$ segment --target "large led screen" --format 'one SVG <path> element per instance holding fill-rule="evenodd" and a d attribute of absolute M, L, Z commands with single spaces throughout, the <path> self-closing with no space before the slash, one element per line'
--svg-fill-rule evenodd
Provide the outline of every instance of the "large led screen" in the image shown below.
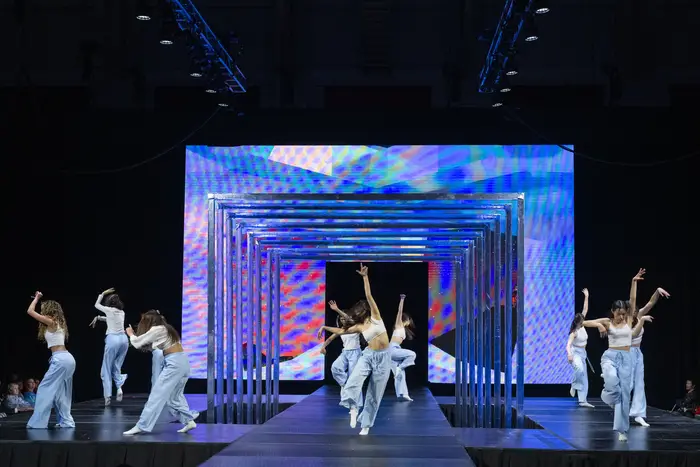
<path fill-rule="evenodd" d="M 302 146 L 188 147 L 186 157 L 183 279 L 182 339 L 190 358 L 193 378 L 206 378 L 207 336 L 207 194 L 214 193 L 502 193 L 525 192 L 525 289 L 518 291 L 525 299 L 525 382 L 540 384 L 570 382 L 571 370 L 562 351 L 575 305 L 574 272 L 574 206 L 573 155 L 556 146 L 437 146 Z M 285 262 L 282 272 L 282 313 L 280 378 L 288 380 L 320 380 L 324 378 L 324 356 L 319 353 L 320 343 L 314 335 L 325 319 L 325 261 Z M 433 382 L 454 383 L 455 278 L 451 264 L 438 262 L 429 264 L 429 380 Z M 510 305 L 511 297 L 501 297 L 501 306 Z"/>

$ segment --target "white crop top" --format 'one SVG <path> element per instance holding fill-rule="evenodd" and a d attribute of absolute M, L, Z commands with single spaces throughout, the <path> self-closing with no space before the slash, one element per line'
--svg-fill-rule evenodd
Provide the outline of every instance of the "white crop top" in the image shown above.
<path fill-rule="evenodd" d="M 158 349 L 165 350 L 179 342 L 174 342 L 170 337 L 165 326 L 160 325 L 151 327 L 146 333 L 139 336 L 133 334 L 130 338 L 131 344 L 137 349 L 148 345 L 153 350 Z"/>
<path fill-rule="evenodd" d="M 104 319 L 98 318 L 101 321 L 106 321 L 107 327 L 106 334 L 117 334 L 124 333 L 124 325 L 125 315 L 124 311 L 113 307 L 104 306 L 101 303 L 103 299 L 103 294 L 100 294 L 97 299 L 95 306 L 96 309 L 105 314 Z"/>
<path fill-rule="evenodd" d="M 616 328 L 611 325 L 608 329 L 608 339 L 610 348 L 617 347 L 624 347 L 631 346 L 632 338 L 632 331 L 628 324 L 626 324 L 620 328 Z"/>
<path fill-rule="evenodd" d="M 52 332 L 47 329 L 44 336 L 48 347 L 49 348 L 56 346 L 65 346 L 65 335 L 64 331 L 59 327 L 55 332 Z"/>
<path fill-rule="evenodd" d="M 587 345 L 588 335 L 587 331 L 583 327 L 578 329 L 574 335 L 573 345 L 577 347 L 584 347 Z"/>
<path fill-rule="evenodd" d="M 363 336 L 368 343 L 377 337 L 386 332 L 386 328 L 382 320 L 378 320 L 370 319 L 370 326 L 366 330 L 362 331 Z"/>
<path fill-rule="evenodd" d="M 639 333 L 636 337 L 632 337 L 632 341 L 631 342 L 633 346 L 636 346 L 641 345 L 642 339 L 644 332 L 644 328 L 642 328 L 640 334 Z"/>
<path fill-rule="evenodd" d="M 405 328 L 402 326 L 394 329 L 392 336 L 392 338 L 396 337 L 405 340 L 406 338 L 406 333 Z"/>
<path fill-rule="evenodd" d="M 342 340 L 343 344 L 343 350 L 351 350 L 360 349 L 360 343 L 359 334 L 355 333 L 356 334 L 346 334 L 340 336 Z"/>

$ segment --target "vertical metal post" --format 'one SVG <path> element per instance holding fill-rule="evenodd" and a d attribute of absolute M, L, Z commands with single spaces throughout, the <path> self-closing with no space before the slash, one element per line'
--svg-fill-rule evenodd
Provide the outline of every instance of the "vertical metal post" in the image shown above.
<path fill-rule="evenodd" d="M 475 275 L 477 254 L 476 253 L 476 239 L 472 244 L 469 250 L 469 258 L 467 266 L 468 270 L 468 284 L 467 288 L 468 304 L 469 308 L 468 312 L 469 366 L 469 389 L 470 393 L 469 398 L 469 427 L 476 427 L 476 407 L 477 403 L 476 392 L 476 367 L 477 363 L 476 356 L 476 322 L 475 311 L 477 306 L 475 290 L 476 286 L 476 279 Z"/>
<path fill-rule="evenodd" d="M 216 201 L 211 195 L 208 200 L 208 240 L 207 263 L 207 294 L 208 292 L 207 334 L 207 420 L 213 422 L 215 410 L 215 367 L 216 335 L 216 273 L 217 261 L 215 249 L 216 247 L 216 212 L 217 208 Z"/>
<path fill-rule="evenodd" d="M 225 224 L 226 228 L 225 235 L 223 264 L 225 287 L 224 294 L 224 312 L 226 316 L 226 326 L 225 330 L 226 340 L 226 391 L 227 395 L 226 402 L 226 423 L 234 424 L 234 402 L 235 398 L 234 375 L 234 336 L 235 332 L 234 319 L 234 306 L 233 308 L 235 280 L 239 279 L 234 277 L 231 251 L 233 246 L 233 233 L 235 230 L 235 220 L 231 217 L 227 216 Z"/>
<path fill-rule="evenodd" d="M 255 257 L 255 318 L 256 350 L 255 354 L 256 358 L 256 382 L 255 421 L 257 424 L 263 423 L 262 416 L 262 353 L 263 349 L 262 334 L 262 271 L 260 245 L 257 238 L 254 243 Z"/>
<path fill-rule="evenodd" d="M 470 303 L 468 286 L 469 264 L 469 255 L 474 243 L 470 241 L 466 250 L 461 254 L 460 271 L 458 278 L 461 284 L 461 297 L 462 319 L 461 325 L 462 329 L 462 340 L 460 343 L 462 350 L 462 384 L 463 402 L 461 418 L 462 422 L 462 426 L 469 427 L 469 419 L 468 414 L 470 401 L 469 380 L 469 342 L 468 338 L 469 334 L 469 325 Z"/>
<path fill-rule="evenodd" d="M 463 350 L 463 313 L 462 292 L 464 287 L 462 280 L 463 268 L 461 258 L 455 266 L 454 262 L 450 263 L 452 275 L 456 273 L 457 279 L 456 286 L 455 315 L 455 405 L 455 426 L 462 427 L 462 412 L 464 403 L 463 392 L 463 373 L 462 369 L 464 357 Z"/>
<path fill-rule="evenodd" d="M 484 317 L 484 330 L 485 364 L 484 368 L 485 390 L 485 397 L 484 401 L 485 407 L 485 415 L 484 419 L 485 427 L 491 428 L 491 403 L 492 381 L 493 355 L 491 332 L 491 302 L 493 299 L 493 267 L 492 248 L 493 234 L 490 224 L 485 233 L 485 247 L 484 256 L 485 270 L 484 268 L 485 284 L 484 293 L 490 299 L 485 299 L 485 306 L 482 312 Z"/>
<path fill-rule="evenodd" d="M 216 321 L 217 325 L 216 338 L 216 394 L 215 403 L 216 423 L 224 423 L 224 405 L 225 357 L 224 340 L 225 326 L 225 311 L 222 303 L 223 299 L 224 282 L 223 271 L 226 262 L 223 254 L 224 234 L 224 211 L 219 209 L 216 213 L 216 242 L 215 251 L 217 268 L 215 281 L 216 287 Z"/>
<path fill-rule="evenodd" d="M 479 239 L 478 258 L 478 305 L 477 309 L 478 325 L 478 335 L 477 339 L 478 343 L 478 349 L 477 353 L 478 363 L 477 373 L 478 395 L 478 411 L 477 413 L 478 427 L 484 427 L 484 382 L 485 366 L 484 332 L 485 328 L 484 324 L 485 292 L 485 274 L 486 234 Z"/>
<path fill-rule="evenodd" d="M 275 319 L 274 330 L 274 378 L 273 382 L 274 386 L 273 399 L 273 414 L 275 415 L 279 413 L 279 382 L 280 372 L 279 367 L 280 353 L 280 323 L 281 319 L 280 310 L 280 284 L 281 262 L 279 253 L 275 250 L 274 256 L 275 266 L 275 272 L 274 276 L 275 280 L 274 289 L 274 310 L 273 314 Z"/>
<path fill-rule="evenodd" d="M 235 351 L 236 363 L 235 367 L 236 383 L 236 419 L 238 424 L 244 424 L 243 415 L 243 352 L 242 348 L 243 340 L 242 324 L 243 316 L 243 261 L 242 246 L 243 238 L 241 226 L 237 225 L 235 230 L 236 252 L 236 297 L 235 320 Z"/>
<path fill-rule="evenodd" d="M 525 239 L 524 210 L 524 194 L 517 199 L 517 257 L 518 293 L 516 305 L 517 313 L 517 365 L 516 398 L 517 424 L 518 428 L 524 428 L 524 315 L 525 289 L 524 279 Z"/>
<path fill-rule="evenodd" d="M 494 268 L 495 274 L 494 293 L 492 296 L 493 311 L 494 357 L 494 373 L 495 377 L 494 388 L 495 409 L 494 410 L 494 424 L 495 428 L 502 428 L 502 419 L 501 415 L 502 405 L 501 397 L 502 369 L 501 348 L 502 344 L 501 333 L 501 305 L 502 301 L 501 292 L 502 292 L 501 281 L 503 278 L 501 253 L 502 251 L 501 245 L 502 241 L 501 234 L 501 219 L 500 216 L 495 225 L 494 258 Z"/>
<path fill-rule="evenodd" d="M 506 366 L 505 371 L 505 428 L 512 428 L 512 359 L 511 343 L 513 338 L 512 319 L 512 294 L 513 290 L 512 277 L 513 269 L 512 234 L 512 211 L 510 206 L 506 206 L 505 259 L 505 289 L 504 306 L 505 317 L 504 321 L 505 327 L 505 341 L 504 346 L 506 350 L 504 357 Z"/>
<path fill-rule="evenodd" d="M 271 418 L 272 400 L 272 367 L 273 359 L 272 354 L 273 332 L 273 308 L 272 304 L 273 296 L 272 264 L 271 255 L 268 249 L 266 259 L 266 285 L 267 295 L 266 299 L 267 303 L 267 319 L 266 336 L 267 340 L 266 345 L 266 363 L 265 380 L 266 396 L 265 403 L 266 407 L 265 418 L 265 422 Z"/>
<path fill-rule="evenodd" d="M 254 273 L 254 256 L 251 233 L 249 231 L 246 236 L 247 281 L 247 312 L 245 341 L 247 345 L 247 361 L 246 374 L 247 372 L 246 424 L 253 424 L 253 394 L 254 388 L 253 367 L 255 362 L 254 355 L 254 343 L 253 332 L 254 322 L 253 318 L 254 310 L 254 281 L 253 277 Z"/>

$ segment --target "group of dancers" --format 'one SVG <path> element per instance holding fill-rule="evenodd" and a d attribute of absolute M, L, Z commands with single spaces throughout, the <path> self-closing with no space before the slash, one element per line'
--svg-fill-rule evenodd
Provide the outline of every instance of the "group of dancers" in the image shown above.
<path fill-rule="evenodd" d="M 335 327 L 323 326 L 318 330 L 318 339 L 322 338 L 324 330 L 332 334 L 322 345 L 321 352 L 325 354 L 325 349 L 329 343 L 340 335 L 343 345 L 343 351 L 332 365 L 332 375 L 341 387 L 341 406 L 349 409 L 351 428 L 355 428 L 359 419 L 361 427 L 360 435 L 368 435 L 370 429 L 374 424 L 390 374 L 394 375 L 396 395 L 401 401 L 412 401 L 408 391 L 405 374 L 406 368 L 415 364 L 416 354 L 412 351 L 401 347 L 403 341 L 413 337 L 414 323 L 410 316 L 403 311 L 406 296 L 402 294 L 399 303 L 398 312 L 390 339 L 378 306 L 372 296 L 367 266 L 360 263 L 360 268 L 357 272 L 363 280 L 366 299 L 358 302 L 347 310 L 341 310 L 333 300 L 328 303 L 338 315 Z M 369 382 L 366 394 L 363 401 L 362 387 L 369 377 Z M 361 351 L 360 336 L 366 341 L 366 348 Z"/>
<path fill-rule="evenodd" d="M 134 348 L 153 353 L 151 391 L 137 424 L 123 435 L 133 435 L 151 432 L 163 409 L 167 406 L 171 414 L 184 425 L 178 432 L 185 433 L 197 427 L 195 421 L 199 413 L 190 410 L 184 395 L 184 388 L 190 374 L 190 366 L 187 356 L 182 347 L 178 333 L 156 309 L 143 313 L 135 332 L 130 326 L 124 328 L 124 305 L 114 289 L 108 289 L 98 296 L 94 307 L 104 315 L 98 315 L 89 325 L 94 328 L 98 321 L 106 321 L 107 327 L 101 374 L 106 407 L 110 405 L 114 385 L 116 389 L 116 400 L 121 401 L 123 397 L 123 386 L 127 378 L 121 370 L 130 343 Z M 71 415 L 72 395 L 72 380 L 76 365 L 75 359 L 68 351 L 65 344 L 68 337 L 68 327 L 62 307 L 58 302 L 51 300 L 42 300 L 42 292 L 36 292 L 26 312 L 39 323 L 38 338 L 46 343 L 52 354 L 47 372 L 44 376 L 37 391 L 35 409 L 26 427 L 37 429 L 47 429 L 52 408 L 56 410 L 57 428 L 74 428 L 75 423 Z"/>
<path fill-rule="evenodd" d="M 589 408 L 595 407 L 587 401 L 588 383 L 586 347 L 588 336 L 584 327 L 597 328 L 602 337 L 608 337 L 608 347 L 601 359 L 602 377 L 605 383 L 600 399 L 614 409 L 613 430 L 618 432 L 618 439 L 626 442 L 630 424 L 630 418 L 643 427 L 650 426 L 646 421 L 646 399 L 644 387 L 644 360 L 641 348 L 641 344 L 645 323 L 653 321 L 649 313 L 660 297 L 669 298 L 670 294 L 662 288 L 657 289 L 647 304 L 639 310 L 637 306 L 637 284 L 644 279 L 645 269 L 640 269 L 632 280 L 629 299 L 613 301 L 609 317 L 592 320 L 587 320 L 589 293 L 587 289 L 583 289 L 584 301 L 582 312 L 576 314 L 572 322 L 566 347 L 567 357 L 574 371 L 571 393 L 572 397 L 578 396 L 579 406 Z"/>

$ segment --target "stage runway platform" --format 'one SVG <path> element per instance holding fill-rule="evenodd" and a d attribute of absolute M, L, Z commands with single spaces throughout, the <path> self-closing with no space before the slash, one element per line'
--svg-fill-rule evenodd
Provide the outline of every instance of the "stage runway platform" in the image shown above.
<path fill-rule="evenodd" d="M 427 388 L 412 391 L 414 403 L 397 402 L 390 387 L 369 437 L 358 436 L 360 428 L 350 429 L 348 412 L 338 406 L 339 389 L 328 385 L 308 396 L 281 396 L 281 402 L 290 407 L 263 425 L 218 425 L 202 423 L 189 434 L 177 434 L 178 424 L 170 423 L 165 415 L 151 434 L 125 438 L 121 433 L 135 424 L 145 401 L 145 395 L 125 397 L 124 401 L 105 408 L 99 400 L 74 405 L 73 414 L 77 424 L 75 429 L 26 430 L 27 414 L 0 419 L 0 467 L 193 467 L 199 465 L 208 467 L 231 466 L 235 467 L 394 466 L 474 466 L 485 467 L 574 466 L 685 467 L 700 466 L 700 422 L 653 408 L 648 409 L 649 429 L 633 425 L 627 443 L 620 443 L 612 429 L 612 410 L 594 399 L 595 409 L 580 409 L 573 398 L 527 398 L 524 412 L 532 429 L 452 428 L 439 407 L 453 405 L 454 398 L 433 397 Z M 188 399 L 193 409 L 203 411 L 207 405 L 205 395 L 189 395 Z"/>

